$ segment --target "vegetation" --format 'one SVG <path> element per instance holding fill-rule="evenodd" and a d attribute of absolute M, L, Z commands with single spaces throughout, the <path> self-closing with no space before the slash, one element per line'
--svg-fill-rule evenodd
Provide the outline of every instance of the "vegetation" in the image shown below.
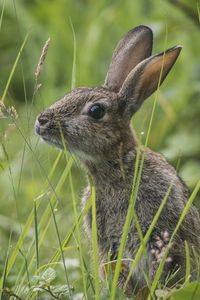
<path fill-rule="evenodd" d="M 195 0 L 165 0 L 115 1 L 67 0 L 47 1 L 31 0 L 1 0 L 0 5 L 1 12 L 0 21 L 0 90 L 1 95 L 0 110 L 0 241 L 0 299 L 106 299 L 126 299 L 109 280 L 105 283 L 99 282 L 97 272 L 97 246 L 95 242 L 95 227 L 93 231 L 93 251 L 89 252 L 89 244 L 82 229 L 82 220 L 90 204 L 94 204 L 95 190 L 87 208 L 81 212 L 80 197 L 86 181 L 85 173 L 78 162 L 66 152 L 62 153 L 38 140 L 34 132 L 34 123 L 37 114 L 71 89 L 72 86 L 99 85 L 104 79 L 113 49 L 119 39 L 127 30 L 140 24 L 147 24 L 153 29 L 156 41 L 154 52 L 161 51 L 168 47 L 178 44 L 183 44 L 183 50 L 173 70 L 159 92 L 148 144 L 151 148 L 164 154 L 178 169 L 179 174 L 186 182 L 193 192 L 185 211 L 194 200 L 200 209 L 200 199 L 198 192 L 200 185 L 200 124 L 199 120 L 200 106 L 200 74 L 199 55 L 200 3 Z M 152 298 L 167 299 L 200 299 L 200 285 L 197 281 L 190 284 L 187 275 L 185 284 L 178 289 L 167 290 L 159 285 L 159 272 L 150 289 Z M 137 134 L 145 142 L 150 120 L 154 98 L 151 97 L 133 119 L 133 125 Z M 39 71 L 37 67 L 42 48 L 48 39 L 45 49 L 46 56 L 41 57 Z M 90 266 L 92 256 L 94 261 L 94 268 Z M 143 299 L 140 294 L 137 299 Z"/>

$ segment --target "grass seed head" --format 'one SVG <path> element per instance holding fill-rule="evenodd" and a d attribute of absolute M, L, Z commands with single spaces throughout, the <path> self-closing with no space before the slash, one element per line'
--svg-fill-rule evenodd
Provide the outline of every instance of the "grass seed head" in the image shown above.
<path fill-rule="evenodd" d="M 42 50 L 38 63 L 36 69 L 35 73 L 36 81 L 40 75 L 44 62 L 46 58 L 50 42 L 50 38 L 48 38 L 43 47 Z"/>
<path fill-rule="evenodd" d="M 6 118 L 17 119 L 18 117 L 18 115 L 16 109 L 12 106 L 7 108 L 3 102 L 1 100 L 0 103 L 0 118 Z"/>

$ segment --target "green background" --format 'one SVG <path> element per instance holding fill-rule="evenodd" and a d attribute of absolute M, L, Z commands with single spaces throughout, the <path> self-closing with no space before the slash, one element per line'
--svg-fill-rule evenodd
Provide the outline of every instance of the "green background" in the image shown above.
<path fill-rule="evenodd" d="M 11 249 L 19 237 L 24 224 L 33 208 L 34 200 L 38 197 L 43 198 L 38 214 L 38 219 L 42 216 L 48 203 L 47 198 L 47 190 L 51 193 L 50 188 L 44 188 L 44 182 L 58 154 L 57 150 L 39 141 L 34 132 L 34 122 L 38 113 L 64 95 L 71 87 L 74 44 L 70 19 L 75 30 L 77 51 L 76 76 L 76 86 L 97 86 L 103 83 L 114 47 L 124 33 L 130 29 L 140 24 L 144 24 L 151 27 L 154 33 L 154 53 L 160 52 L 169 47 L 180 44 L 184 47 L 181 54 L 172 71 L 160 89 L 159 96 L 150 137 L 149 147 L 164 154 L 174 166 L 178 165 L 179 174 L 192 190 L 200 176 L 200 37 L 197 1 L 170 1 L 152 0 L 128 1 L 50 0 L 26 0 L 14 1 L 0 1 L 1 17 L 0 40 L 0 92 L 2 96 L 15 60 L 25 36 L 29 31 L 29 37 L 13 76 L 4 102 L 6 106 L 14 106 L 18 113 L 17 128 L 12 127 L 12 120 L 0 118 L 0 249 L 1 255 L 0 259 L 1 271 L 3 269 L 10 233 L 12 233 Z M 59 200 L 55 213 L 62 238 L 72 225 L 74 220 L 69 182 L 67 180 L 60 190 L 58 196 Z M 143 132 L 142 138 L 144 142 L 150 118 L 153 102 L 153 95 L 135 116 L 132 121 L 137 135 Z M 50 226 L 46 234 L 40 249 L 40 262 L 46 263 L 58 245 L 54 235 L 55 229 L 51 219 Z M 72 171 L 73 184 L 76 195 L 78 212 L 80 210 L 80 199 L 86 179 L 84 170 L 81 169 L 79 162 L 75 162 Z M 35 71 L 44 43 L 50 36 L 51 40 L 48 51 L 38 83 L 42 85 L 35 93 Z M 64 169 L 66 161 L 63 155 L 50 183 L 55 187 Z M 34 237 L 34 225 L 32 224 L 23 245 L 25 253 Z M 10 284 L 14 283 L 21 262 L 19 258 L 14 267 L 10 279 Z M 72 267 L 71 277 L 79 281 L 78 269 Z M 77 252 L 69 250 L 66 255 L 76 260 Z M 88 252 L 88 243 L 83 233 L 82 235 L 85 251 Z M 195 203 L 200 206 L 198 196 Z"/>

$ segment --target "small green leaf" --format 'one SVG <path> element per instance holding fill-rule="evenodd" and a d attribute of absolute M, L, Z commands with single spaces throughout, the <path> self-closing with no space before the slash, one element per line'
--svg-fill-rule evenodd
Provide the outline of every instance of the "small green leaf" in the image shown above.
<path fill-rule="evenodd" d="M 45 271 L 41 276 L 40 279 L 45 281 L 47 283 L 51 283 L 56 277 L 56 272 L 53 268 L 49 268 L 46 270 Z"/>
<path fill-rule="evenodd" d="M 55 285 L 57 286 L 53 286 L 52 285 L 51 290 L 55 296 L 60 297 L 65 295 L 69 295 L 69 286 L 67 285 Z M 70 287 L 71 289 L 73 288 L 71 287 Z"/>
<path fill-rule="evenodd" d="M 189 284 L 188 284 L 182 288 L 175 292 L 173 294 L 171 298 L 173 300 L 181 300 L 185 299 L 190 300 L 199 300 L 200 298 L 200 283 L 198 282 L 193 282 Z"/>

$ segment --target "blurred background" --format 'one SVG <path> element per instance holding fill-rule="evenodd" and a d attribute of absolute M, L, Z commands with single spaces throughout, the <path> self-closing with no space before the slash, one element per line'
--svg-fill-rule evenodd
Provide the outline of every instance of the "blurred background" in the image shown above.
<path fill-rule="evenodd" d="M 11 232 L 11 250 L 20 236 L 24 225 L 30 213 L 33 209 L 34 200 L 38 197 L 42 198 L 41 205 L 38 211 L 38 219 L 42 216 L 48 203 L 44 195 L 49 190 L 45 187 L 45 181 L 58 154 L 57 150 L 39 141 L 34 132 L 34 124 L 36 116 L 41 110 L 58 99 L 71 88 L 74 47 L 73 35 L 70 19 L 74 28 L 76 39 L 76 86 L 96 86 L 103 83 L 114 47 L 124 33 L 130 29 L 140 24 L 144 24 L 151 27 L 154 33 L 154 53 L 160 52 L 167 48 L 179 44 L 184 47 L 172 71 L 160 89 L 159 96 L 150 137 L 149 147 L 164 154 L 175 167 L 178 165 L 178 172 L 192 191 L 200 175 L 200 43 L 199 2 L 195 0 L 165 0 L 141 0 L 137 1 L 103 0 L 59 0 L 55 1 L 51 0 L 1 0 L 0 5 L 1 14 L 0 21 L 0 94 L 3 95 L 15 61 L 25 37 L 29 33 L 28 39 L 24 47 L 8 88 L 4 101 L 7 108 L 12 106 L 17 110 L 18 118 L 15 125 L 10 118 L 0 117 L 0 254 L 0 272 L 2 272 Z M 67 180 L 58 193 L 59 201 L 56 207 L 56 217 L 62 238 L 74 222 L 70 187 Z M 153 95 L 135 116 L 132 121 L 137 135 L 143 133 L 142 137 L 144 142 L 151 113 L 153 101 Z M 77 202 L 77 208 L 80 212 L 80 198 L 86 180 L 85 173 L 81 168 L 79 162 L 75 162 L 72 169 L 72 175 Z M 57 246 L 57 242 L 53 236 L 54 226 L 51 221 L 40 251 L 40 258 L 42 262 L 47 261 Z M 36 85 L 34 73 L 44 44 L 50 36 L 50 42 L 47 56 L 44 62 L 41 74 Z M 55 187 L 64 169 L 66 161 L 62 156 L 51 180 L 51 186 Z M 34 226 L 32 223 L 22 245 L 25 253 L 34 235 Z M 11 272 L 12 276 L 16 275 L 20 262 L 20 258 Z M 69 251 L 69 258 L 77 255 Z M 198 196 L 195 203 L 200 207 Z"/>

